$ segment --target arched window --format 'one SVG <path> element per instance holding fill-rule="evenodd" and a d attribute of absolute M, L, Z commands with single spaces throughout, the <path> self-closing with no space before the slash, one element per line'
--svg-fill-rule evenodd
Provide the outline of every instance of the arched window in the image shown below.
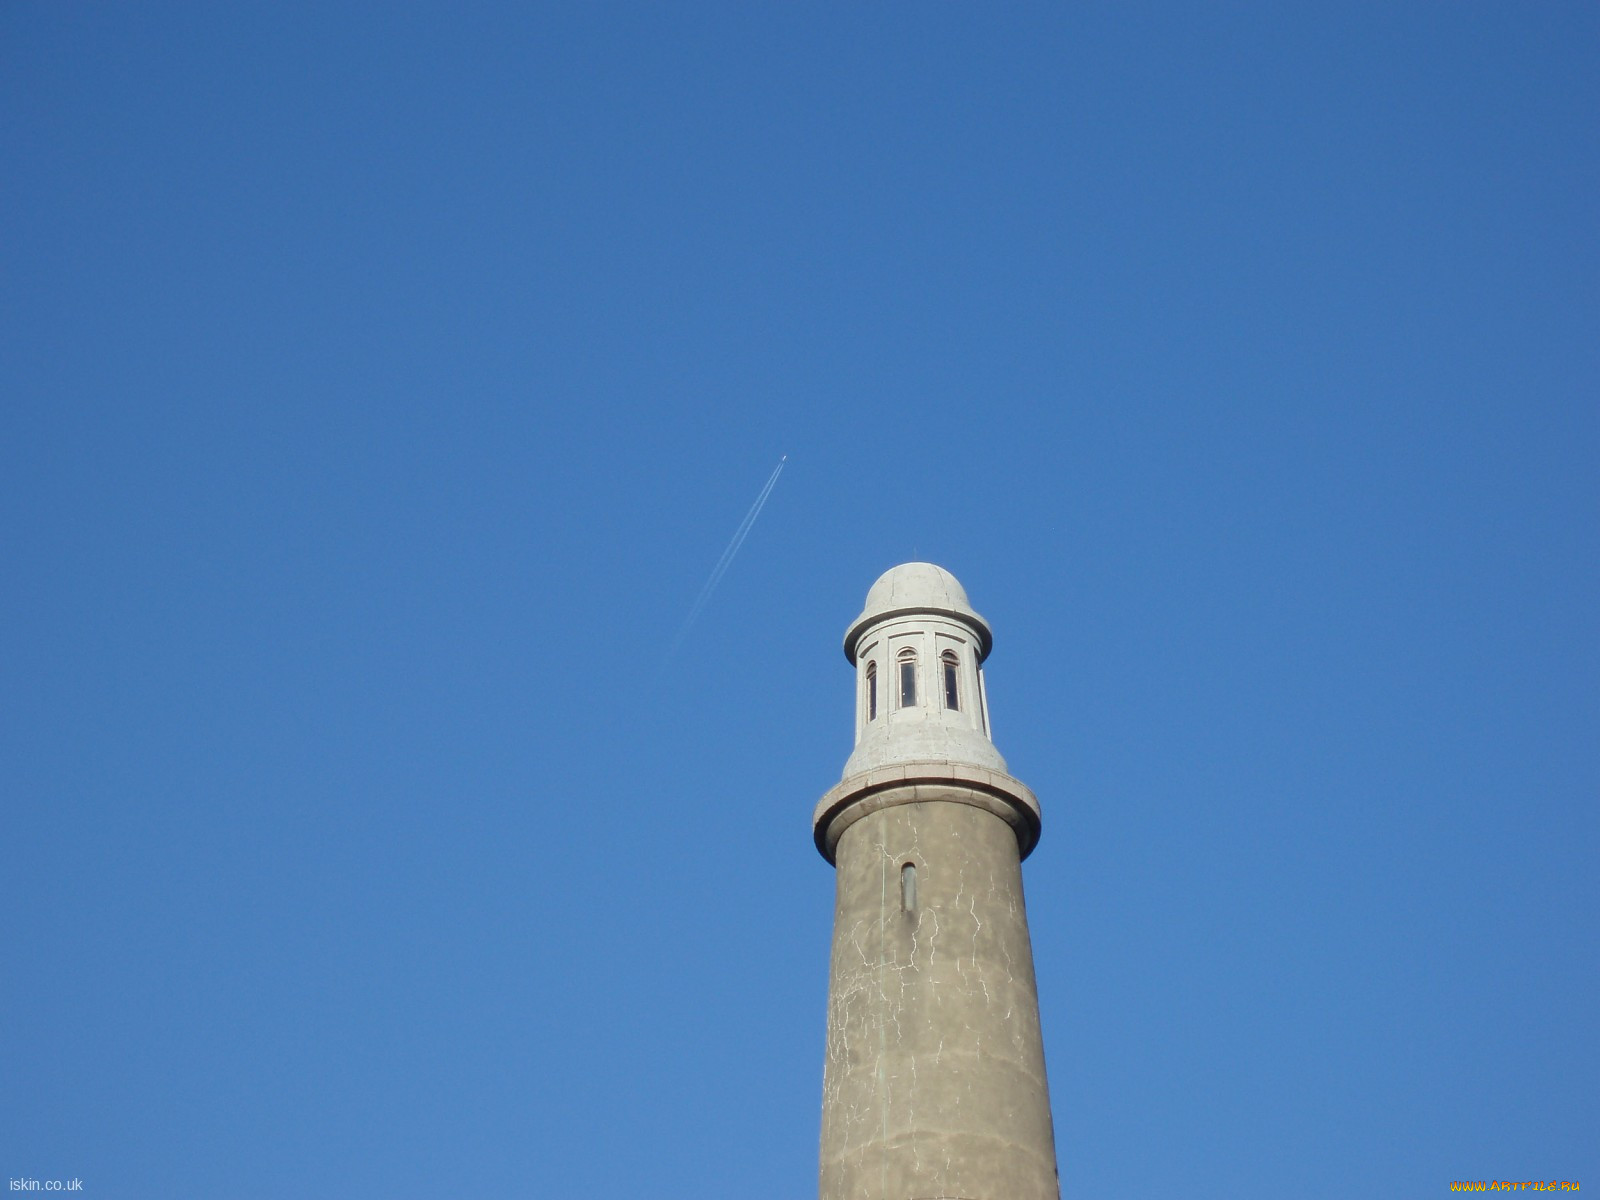
<path fill-rule="evenodd" d="M 866 708 L 867 718 L 869 722 L 875 719 L 877 710 L 878 685 L 876 661 L 870 661 L 867 665 L 865 675 L 866 699 Z"/>
<path fill-rule="evenodd" d="M 901 872 L 901 888 L 902 910 L 908 913 L 914 912 L 917 906 L 917 874 L 915 865 L 909 861 L 902 865 Z"/>
<path fill-rule="evenodd" d="M 898 653 L 897 658 L 899 673 L 899 702 L 901 707 L 915 706 L 917 702 L 917 656 L 913 649 L 907 648 Z"/>
<path fill-rule="evenodd" d="M 958 670 L 959 661 L 955 652 L 947 650 L 940 655 L 945 708 L 951 711 L 959 711 Z"/>

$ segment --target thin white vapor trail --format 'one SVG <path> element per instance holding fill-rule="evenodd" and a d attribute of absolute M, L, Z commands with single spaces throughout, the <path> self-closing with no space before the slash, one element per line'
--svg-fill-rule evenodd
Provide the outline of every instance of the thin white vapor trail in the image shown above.
<path fill-rule="evenodd" d="M 738 527 L 693 604 L 670 648 L 669 654 L 675 653 L 685 639 L 728 569 L 754 525 L 774 487 L 787 459 L 785 454 L 768 479 Z"/>

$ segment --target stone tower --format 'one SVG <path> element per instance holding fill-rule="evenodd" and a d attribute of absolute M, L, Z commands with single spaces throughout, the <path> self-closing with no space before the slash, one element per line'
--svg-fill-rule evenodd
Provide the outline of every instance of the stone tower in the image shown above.
<path fill-rule="evenodd" d="M 1057 1200 L 1059 1190 L 1035 982 L 1019 865 L 1040 837 L 1040 814 L 1033 792 L 1012 776 L 991 740 L 981 665 L 991 649 L 991 631 L 953 575 L 930 563 L 907 563 L 879 577 L 845 637 L 844 652 L 856 670 L 856 739 L 841 781 L 821 798 L 814 815 L 815 844 L 836 870 L 836 903 L 831 959 L 820 1162 L 820 1200 Z"/>

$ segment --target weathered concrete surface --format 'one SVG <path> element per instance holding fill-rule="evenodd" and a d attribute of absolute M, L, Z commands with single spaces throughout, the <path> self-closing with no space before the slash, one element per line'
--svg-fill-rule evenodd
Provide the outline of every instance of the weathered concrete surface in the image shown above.
<path fill-rule="evenodd" d="M 825 1068 L 820 1184 L 820 1200 L 1054 1200 L 1059 1194 L 1034 974 L 1021 880 L 1018 832 L 1010 822 L 983 806 L 942 799 L 888 803 L 845 825 L 835 848 L 837 884 Z M 914 903 L 902 893 L 905 864 L 916 867 Z"/>

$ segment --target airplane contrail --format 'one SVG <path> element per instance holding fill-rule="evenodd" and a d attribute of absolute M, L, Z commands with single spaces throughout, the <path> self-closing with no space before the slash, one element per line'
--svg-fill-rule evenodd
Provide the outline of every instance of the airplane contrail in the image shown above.
<path fill-rule="evenodd" d="M 669 655 L 676 652 L 695 623 L 753 527 L 774 487 L 788 457 L 784 455 L 741 522 L 696 599 L 671 646 Z"/>

